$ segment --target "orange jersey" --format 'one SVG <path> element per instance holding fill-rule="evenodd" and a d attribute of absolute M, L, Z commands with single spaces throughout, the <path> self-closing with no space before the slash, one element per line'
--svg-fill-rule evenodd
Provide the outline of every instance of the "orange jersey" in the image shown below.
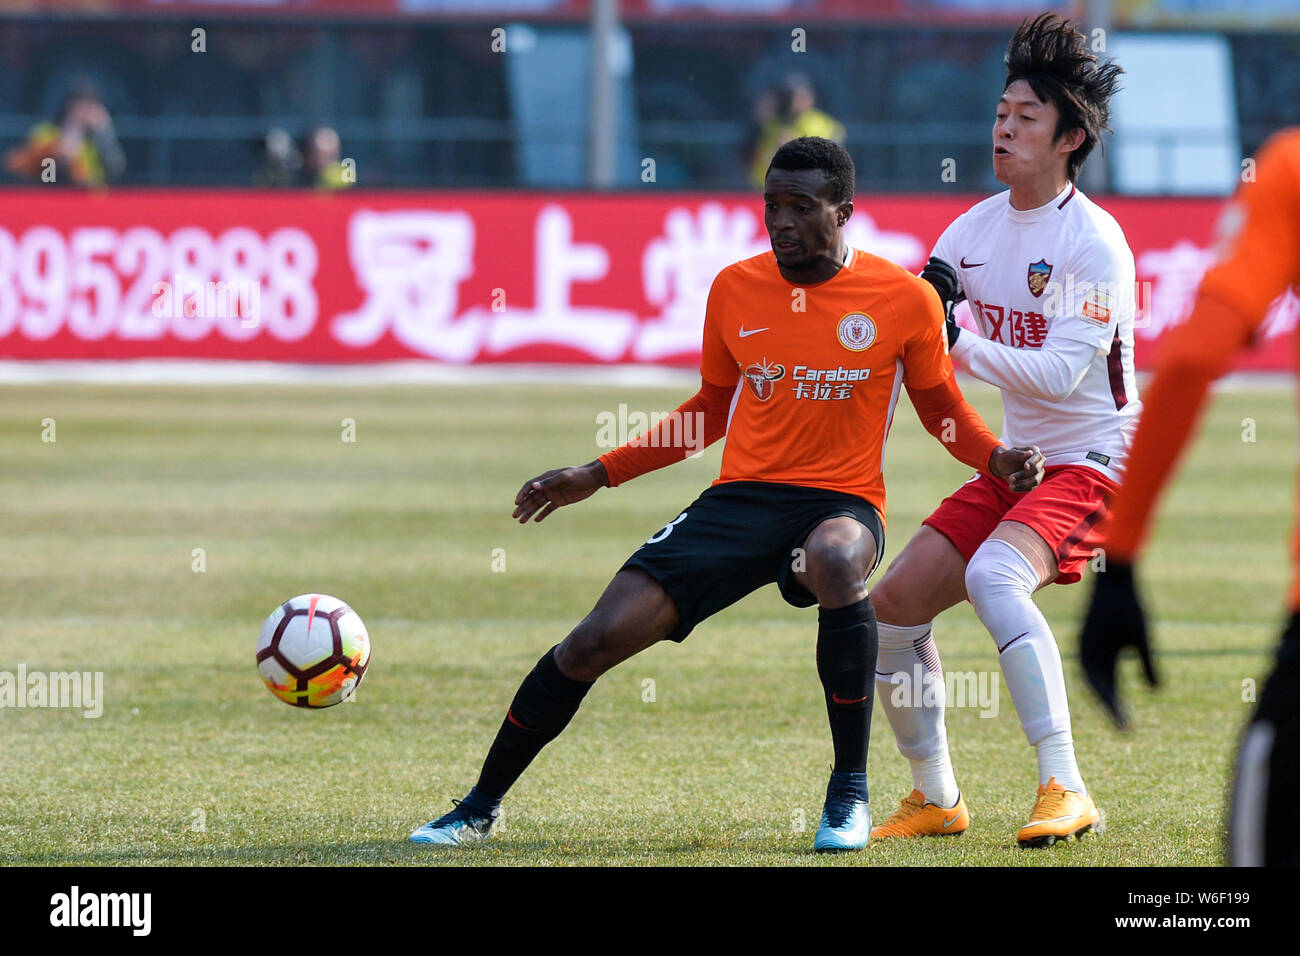
<path fill-rule="evenodd" d="M 1191 318 L 1172 334 L 1162 350 L 1135 439 L 1125 480 L 1115 501 L 1107 539 L 1109 552 L 1119 560 L 1131 560 L 1143 543 L 1155 503 L 1189 437 L 1213 379 L 1224 373 L 1236 354 L 1249 343 L 1273 300 L 1289 287 L 1300 284 L 1300 127 L 1278 134 L 1262 148 L 1257 158 L 1254 181 L 1243 183 L 1222 217 L 1220 257 L 1203 278 Z M 1300 573 L 1296 574 L 1289 598 L 1291 609 L 1300 611 Z M 1293 535 L 1293 553 L 1300 564 L 1300 535 Z"/>
<path fill-rule="evenodd" d="M 701 379 L 716 386 L 738 386 L 732 403 L 719 483 L 754 480 L 828 489 L 860 496 L 885 514 L 885 489 L 882 475 L 885 441 L 904 378 L 910 391 L 940 387 L 953 378 L 940 302 L 927 282 L 882 258 L 852 249 L 849 263 L 825 282 L 799 287 L 783 277 L 771 251 L 726 267 L 715 280 L 708 298 L 701 358 Z M 976 460 L 984 466 L 997 440 L 982 436 Z"/>

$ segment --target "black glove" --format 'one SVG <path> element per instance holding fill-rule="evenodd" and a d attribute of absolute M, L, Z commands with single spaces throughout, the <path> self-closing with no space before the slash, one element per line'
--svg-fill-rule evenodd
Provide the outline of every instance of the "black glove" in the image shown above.
<path fill-rule="evenodd" d="M 939 258 L 931 256 L 920 276 L 932 284 L 944 306 L 945 321 L 949 350 L 953 347 L 957 339 L 960 329 L 953 317 L 953 310 L 956 303 L 965 299 L 965 295 L 959 291 L 959 282 L 956 270 L 951 264 Z"/>
<path fill-rule="evenodd" d="M 1095 587 L 1080 636 L 1080 658 L 1088 684 L 1099 697 L 1120 729 L 1126 729 L 1128 720 L 1120 702 L 1115 678 L 1119 655 L 1127 647 L 1136 649 L 1142 663 L 1146 681 L 1153 689 L 1159 683 L 1151 654 L 1145 617 L 1135 586 L 1131 565 L 1111 561 L 1106 570 L 1097 574 Z"/>

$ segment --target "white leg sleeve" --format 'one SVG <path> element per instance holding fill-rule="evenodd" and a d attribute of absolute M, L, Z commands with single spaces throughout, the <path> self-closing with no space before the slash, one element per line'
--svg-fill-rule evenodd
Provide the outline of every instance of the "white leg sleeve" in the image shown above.
<path fill-rule="evenodd" d="M 946 694 L 942 667 L 929 623 L 912 627 L 900 627 L 878 622 L 878 652 L 876 670 L 876 694 L 895 734 L 900 752 L 909 759 L 915 788 L 921 791 L 930 802 L 942 807 L 955 806 L 959 793 L 948 754 L 944 717 Z"/>
<path fill-rule="evenodd" d="M 1038 584 L 1038 575 L 1028 560 L 1013 546 L 1001 539 L 989 539 L 982 544 L 967 566 L 965 580 L 970 603 L 998 646 L 1002 671 L 1029 743 L 1035 745 L 1050 735 L 1070 732 L 1070 719 L 1060 654 L 1048 623 L 1031 598 Z"/>

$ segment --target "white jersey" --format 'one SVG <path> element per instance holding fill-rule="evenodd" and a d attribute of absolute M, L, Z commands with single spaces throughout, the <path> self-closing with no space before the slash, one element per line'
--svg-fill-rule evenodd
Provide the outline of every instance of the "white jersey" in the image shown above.
<path fill-rule="evenodd" d="M 1003 386 L 1004 419 L 1001 441 L 1010 446 L 1038 445 L 1049 465 L 1076 464 L 1091 467 L 1117 480 L 1122 472 L 1140 411 L 1134 367 L 1135 264 L 1123 234 L 1115 219 L 1071 185 L 1045 205 L 1024 212 L 1011 207 L 1009 190 L 979 203 L 953 222 L 937 241 L 933 255 L 953 265 L 982 337 L 1013 349 L 1041 349 L 1049 342 L 1081 352 L 1078 342 L 1094 347 L 1093 358 L 1074 391 L 1056 401 Z M 961 360 L 966 329 L 954 348 L 954 357 Z"/>

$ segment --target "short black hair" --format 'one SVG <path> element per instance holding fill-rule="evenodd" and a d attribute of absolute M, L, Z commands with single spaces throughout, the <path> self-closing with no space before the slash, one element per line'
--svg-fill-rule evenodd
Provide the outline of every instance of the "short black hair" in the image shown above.
<path fill-rule="evenodd" d="M 836 203 L 851 202 L 855 188 L 855 169 L 851 156 L 842 146 L 829 139 L 805 136 L 790 140 L 778 148 L 767 169 L 793 170 L 820 169 L 824 171 L 831 191 L 831 200 Z"/>
<path fill-rule="evenodd" d="M 1054 140 L 1077 127 L 1085 132 L 1084 142 L 1069 155 L 1068 178 L 1074 182 L 1085 160 L 1099 142 L 1102 130 L 1109 131 L 1110 99 L 1119 89 L 1118 80 L 1123 71 L 1112 59 L 1103 63 L 1089 50 L 1087 40 L 1074 23 L 1051 13 L 1044 13 L 1032 20 L 1024 20 L 1011 39 L 1005 57 L 1007 75 L 1003 91 L 1019 80 L 1026 81 L 1040 100 L 1055 104 L 1059 114 Z"/>

